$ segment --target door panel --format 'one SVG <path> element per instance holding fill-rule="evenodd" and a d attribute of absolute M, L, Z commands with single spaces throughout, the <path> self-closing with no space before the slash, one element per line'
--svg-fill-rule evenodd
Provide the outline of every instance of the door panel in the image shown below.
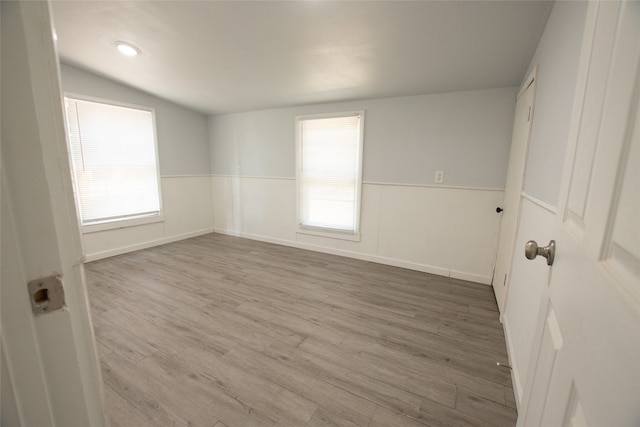
<path fill-rule="evenodd" d="M 587 89 L 585 93 L 582 114 L 582 120 L 585 126 L 579 130 L 571 180 L 571 184 L 565 219 L 573 223 L 581 235 L 583 231 L 585 210 L 588 199 L 588 188 L 591 181 L 592 168 L 595 157 L 596 142 L 601 119 L 609 67 L 605 66 L 594 66 L 589 69 Z M 607 56 L 611 51 L 613 43 L 614 29 L 609 27 L 602 27 L 597 30 L 603 33 L 594 38 L 591 55 L 599 61 Z M 615 14 L 615 10 L 607 9 L 600 14 Z"/>
<path fill-rule="evenodd" d="M 518 424 L 528 426 L 548 425 L 631 426 L 640 424 L 640 296 L 639 288 L 640 232 L 638 206 L 638 155 L 640 40 L 640 2 L 590 2 L 585 37 L 587 50 L 583 51 L 584 101 L 576 104 L 574 121 L 576 140 L 570 140 L 561 193 L 554 231 L 557 247 L 556 260 L 550 271 L 550 281 L 542 302 L 548 310 L 539 316 L 537 337 L 523 402 Z M 562 339 L 553 341 L 553 328 Z M 552 327 L 551 314 L 557 319 L 557 325 Z"/>
<path fill-rule="evenodd" d="M 105 424 L 102 408 L 100 374 L 93 336 L 83 275 L 81 243 L 73 197 L 65 137 L 61 92 L 59 85 L 58 62 L 53 39 L 49 3 L 45 1 L 4 1 L 0 3 L 2 24 L 1 98 L 2 108 L 1 185 L 1 281 L 2 356 L 13 389 L 18 418 L 22 426 L 101 426 Z M 37 316 L 32 311 L 27 283 L 48 276 L 61 277 L 66 303 L 62 308 Z"/>
<path fill-rule="evenodd" d="M 534 389 L 542 388 L 550 381 L 553 373 L 558 352 L 562 347 L 563 341 L 562 337 L 553 308 L 548 305 L 543 308 L 542 318 L 545 319 L 542 325 L 543 329 L 542 337 L 537 358 L 537 374 L 532 385 Z M 538 426 L 542 425 L 542 418 L 545 412 L 546 398 L 545 394 L 534 394 L 529 401 L 527 425 Z"/>
<path fill-rule="evenodd" d="M 605 258 L 606 264 L 612 274 L 618 277 L 621 282 L 626 286 L 631 294 L 640 294 L 640 237 L 640 196 L 640 168 L 636 165 L 640 165 L 640 114 L 636 114 L 634 134 L 631 149 L 628 156 L 625 156 L 626 164 L 626 172 L 623 180 L 620 197 L 616 207 L 616 215 L 611 227 L 613 231 L 608 237 L 608 250 Z"/>
<path fill-rule="evenodd" d="M 610 215 L 611 223 L 607 228 L 612 231 L 606 235 L 605 247 L 607 248 L 604 258 L 605 264 L 611 274 L 617 277 L 619 281 L 631 295 L 640 295 L 640 152 L 640 110 L 638 98 L 640 90 L 640 74 L 635 77 L 636 86 L 634 90 L 635 98 L 631 103 L 636 113 L 630 112 L 630 119 L 624 139 L 618 177 L 622 181 L 619 185 L 619 194 L 615 203 L 614 210 L 615 214 Z"/>

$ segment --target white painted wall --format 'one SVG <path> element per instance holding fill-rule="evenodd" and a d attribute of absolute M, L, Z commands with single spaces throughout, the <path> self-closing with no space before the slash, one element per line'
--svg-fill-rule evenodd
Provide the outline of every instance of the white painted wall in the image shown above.
<path fill-rule="evenodd" d="M 63 91 L 155 108 L 160 169 L 164 221 L 155 223 L 83 234 L 84 251 L 88 260 L 94 260 L 203 234 L 213 232 L 213 218 L 212 195 L 207 116 L 129 87 L 68 65 L 61 65 Z"/>
<path fill-rule="evenodd" d="M 363 170 L 363 181 L 410 184 L 433 184 L 435 170 L 444 170 L 446 185 L 488 188 L 504 188 L 517 88 L 502 88 L 498 89 L 471 91 L 304 106 L 227 115 L 211 116 L 209 123 L 210 128 L 212 173 L 218 175 L 237 175 L 239 165 L 241 176 L 295 177 L 295 147 L 294 118 L 299 115 L 358 110 L 366 110 Z"/>
<path fill-rule="evenodd" d="M 495 252 L 499 217 L 494 210 L 502 201 L 516 93 L 515 87 L 498 89 L 306 106 L 210 117 L 215 229 L 219 232 L 344 255 L 490 284 Z M 361 241 L 355 242 L 296 233 L 295 154 L 294 118 L 298 115 L 355 110 L 366 110 L 365 128 Z M 445 171 L 445 186 L 437 186 L 433 184 L 435 170 Z"/>
<path fill-rule="evenodd" d="M 541 245 L 545 245 L 553 238 L 552 233 L 567 142 L 577 83 L 579 63 L 587 8 L 586 2 L 556 2 L 529 68 L 538 67 L 536 102 L 525 177 L 525 184 L 521 202 L 522 210 L 505 312 L 502 318 L 511 364 L 517 403 L 521 400 L 530 361 L 531 341 L 534 334 L 542 291 L 541 286 L 545 286 L 550 269 L 542 259 L 528 260 L 524 257 L 524 245 L 529 240 L 535 240 Z"/>

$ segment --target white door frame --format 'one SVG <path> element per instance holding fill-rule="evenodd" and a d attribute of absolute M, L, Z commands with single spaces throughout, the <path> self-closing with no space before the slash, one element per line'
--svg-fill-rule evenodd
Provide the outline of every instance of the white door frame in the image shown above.
<path fill-rule="evenodd" d="M 102 386 L 84 279 L 82 247 L 72 188 L 64 125 L 58 58 L 54 44 L 50 6 L 47 1 L 22 1 L 2 2 L 2 73 L 2 77 L 1 218 L 2 242 L 1 301 L 2 353 L 15 403 L 14 412 L 21 426 L 106 426 L 103 408 Z M 32 311 L 27 282 L 52 275 L 61 275 L 67 306 L 36 317 Z"/>
<path fill-rule="evenodd" d="M 535 107 L 536 94 L 534 86 L 532 97 L 530 115 L 529 130 L 526 142 L 524 144 L 524 151 L 522 159 L 517 159 L 519 168 L 517 172 L 520 179 L 520 186 L 517 198 L 509 207 L 503 204 L 502 208 L 506 211 L 513 211 L 515 216 L 514 231 L 511 242 L 508 242 L 509 250 L 504 252 L 508 258 L 506 261 L 506 281 L 502 281 L 498 278 L 496 283 L 495 268 L 498 263 L 498 257 L 500 254 L 500 234 L 502 234 L 502 217 L 500 222 L 498 242 L 494 264 L 494 273 L 492 279 L 492 284 L 500 312 L 500 321 L 503 322 L 503 317 L 505 310 L 511 278 L 511 273 L 515 248 L 520 221 L 522 198 L 522 191 L 523 189 L 531 135 L 531 131 Z M 537 83 L 538 66 L 536 65 L 524 81 L 517 95 L 517 100 L 520 100 L 521 95 L 532 85 Z M 505 288 L 501 302 L 500 300 L 499 293 L 495 291 L 496 286 L 501 286 L 501 282 Z M 511 163 L 513 163 L 510 155 L 509 167 L 512 167 Z M 517 117 L 514 117 L 514 129 L 516 124 Z M 509 170 L 507 170 L 507 180 L 509 175 Z M 506 195 L 506 185 L 505 187 L 505 197 Z M 513 145 L 513 136 L 511 144 Z"/>

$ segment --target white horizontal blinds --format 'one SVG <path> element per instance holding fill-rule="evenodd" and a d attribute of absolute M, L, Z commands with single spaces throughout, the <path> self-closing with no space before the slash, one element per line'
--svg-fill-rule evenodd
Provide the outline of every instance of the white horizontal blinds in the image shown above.
<path fill-rule="evenodd" d="M 160 209 L 153 115 L 150 111 L 69 98 L 65 98 L 69 127 L 69 141 L 75 180 L 76 191 L 83 225 L 149 215 L 158 214 Z"/>
<path fill-rule="evenodd" d="M 346 117 L 307 119 L 300 120 L 301 153 L 298 190 L 299 222 L 304 226 L 355 232 L 357 225 L 357 203 L 359 178 L 360 140 L 360 115 Z"/>

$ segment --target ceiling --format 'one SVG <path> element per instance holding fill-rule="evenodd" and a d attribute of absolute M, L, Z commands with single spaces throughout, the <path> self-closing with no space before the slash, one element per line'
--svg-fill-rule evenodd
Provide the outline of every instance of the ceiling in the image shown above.
<path fill-rule="evenodd" d="M 512 86 L 520 85 L 544 27 L 553 3 L 542 1 L 325 1 L 319 0 L 297 1 L 54 1 L 52 6 L 61 60 L 205 113 L 217 114 L 306 104 Z M 115 41 L 132 42 L 143 54 L 133 58 L 122 56 L 115 48 Z"/>

